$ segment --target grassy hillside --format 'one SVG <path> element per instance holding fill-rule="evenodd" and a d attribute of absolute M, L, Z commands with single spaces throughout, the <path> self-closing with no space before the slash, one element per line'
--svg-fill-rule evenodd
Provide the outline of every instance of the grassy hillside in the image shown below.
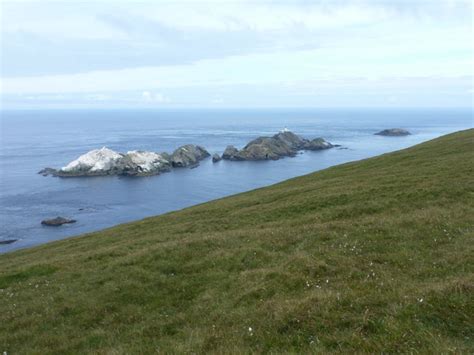
<path fill-rule="evenodd" d="M 409 149 L 354 163 L 349 163 L 272 186 L 99 232 L 0 256 L 0 353 L 103 353 L 196 352 L 200 353 L 247 352 L 465 352 L 474 353 L 474 129 L 442 137 Z"/>

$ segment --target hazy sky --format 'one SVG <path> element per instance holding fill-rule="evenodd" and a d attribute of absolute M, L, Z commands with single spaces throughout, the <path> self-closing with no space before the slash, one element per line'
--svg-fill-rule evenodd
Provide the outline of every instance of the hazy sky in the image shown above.
<path fill-rule="evenodd" d="M 178 1 L 46 1 L 23 1 L 1 0 L 1 96 L 4 107 L 41 106 L 85 106 L 202 107 L 309 106 L 471 106 L 473 95 L 473 22 L 471 1 L 452 0 L 318 1 Z"/>

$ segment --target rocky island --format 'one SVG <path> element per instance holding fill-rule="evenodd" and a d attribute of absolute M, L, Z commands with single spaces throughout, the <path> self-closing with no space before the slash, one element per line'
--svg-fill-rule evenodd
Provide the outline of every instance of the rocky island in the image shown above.
<path fill-rule="evenodd" d="M 402 136 L 411 135 L 411 134 L 408 130 L 399 128 L 393 128 L 391 129 L 385 129 L 379 132 L 375 133 L 375 135 L 388 136 Z"/>
<path fill-rule="evenodd" d="M 169 171 L 173 168 L 187 167 L 192 168 L 198 166 L 200 161 L 210 156 L 209 152 L 199 145 L 187 144 L 177 149 L 171 154 L 136 150 L 120 153 L 106 147 L 87 152 L 60 169 L 46 168 L 38 172 L 44 176 L 72 177 L 117 175 L 124 176 L 142 176 L 157 175 Z M 303 138 L 286 129 L 270 137 L 259 137 L 248 143 L 243 149 L 239 150 L 233 146 L 227 146 L 222 156 L 214 154 L 212 158 L 213 162 L 217 162 L 223 159 L 233 161 L 242 161 L 275 160 L 289 156 L 295 156 L 300 150 L 323 150 L 338 146 L 330 143 L 321 138 L 311 140 Z"/>
<path fill-rule="evenodd" d="M 134 176 L 143 176 L 156 175 L 170 171 L 172 167 L 189 167 L 196 166 L 202 160 L 211 155 L 202 147 L 189 144 L 175 150 L 171 155 L 166 153 L 158 153 L 147 151 L 130 151 L 125 154 L 117 152 L 105 147 L 91 151 L 81 156 L 60 169 L 46 168 L 38 173 L 47 176 L 49 175 L 61 177 L 100 176 L 111 175 Z"/>
<path fill-rule="evenodd" d="M 56 226 L 54 227 L 60 226 L 64 224 L 69 224 L 76 223 L 76 220 L 62 217 L 58 217 L 50 219 L 43 220 L 41 223 L 42 225 L 49 226 Z"/>
<path fill-rule="evenodd" d="M 251 161 L 264 160 L 275 160 L 289 156 L 295 156 L 299 150 L 321 150 L 336 147 L 322 138 L 310 140 L 301 137 L 286 129 L 271 137 L 260 137 L 253 140 L 246 145 L 243 149 L 239 150 L 233 146 L 228 146 L 225 150 L 221 159 L 236 161 L 253 160 Z"/>

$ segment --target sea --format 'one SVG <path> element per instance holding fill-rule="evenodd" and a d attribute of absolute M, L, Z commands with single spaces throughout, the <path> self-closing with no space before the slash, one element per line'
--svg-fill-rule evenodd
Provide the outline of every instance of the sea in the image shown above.
<path fill-rule="evenodd" d="M 0 110 L 0 241 L 16 239 L 12 244 L 0 244 L 0 253 L 33 246 L 110 227 L 119 224 L 173 211 L 238 193 L 266 186 L 342 163 L 364 159 L 415 145 L 449 133 L 474 127 L 473 109 L 361 109 L 146 109 Z M 142 177 L 120 177 L 116 176 L 77 178 L 44 177 L 37 172 L 45 167 L 60 168 L 88 151 L 106 146 L 116 151 L 143 150 L 171 152 L 183 144 L 196 144 L 204 146 L 210 153 L 222 153 L 226 146 L 232 144 L 239 148 L 258 136 L 270 136 L 286 128 L 306 138 L 321 137 L 341 147 L 315 152 L 305 151 L 295 157 L 275 161 L 249 162 L 212 161 L 207 158 L 195 169 L 181 168 L 158 176 Z M 56 227 L 41 226 L 41 220 L 61 216 L 76 219 L 77 223 Z M 406 128 L 413 134 L 402 137 L 386 137 L 373 134 L 385 128 Z"/>

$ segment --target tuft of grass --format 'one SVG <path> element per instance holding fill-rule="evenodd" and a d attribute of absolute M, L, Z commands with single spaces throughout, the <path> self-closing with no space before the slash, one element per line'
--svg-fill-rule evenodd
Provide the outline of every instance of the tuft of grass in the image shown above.
<path fill-rule="evenodd" d="M 160 216 L 122 225 L 102 231 L 0 256 L 0 351 L 14 354 L 29 353 L 183 353 L 254 353 L 279 352 L 302 353 L 394 352 L 415 353 L 473 353 L 474 349 L 474 135 L 473 129 L 453 134 L 404 150 L 357 162 L 341 165 L 275 185 Z"/>

